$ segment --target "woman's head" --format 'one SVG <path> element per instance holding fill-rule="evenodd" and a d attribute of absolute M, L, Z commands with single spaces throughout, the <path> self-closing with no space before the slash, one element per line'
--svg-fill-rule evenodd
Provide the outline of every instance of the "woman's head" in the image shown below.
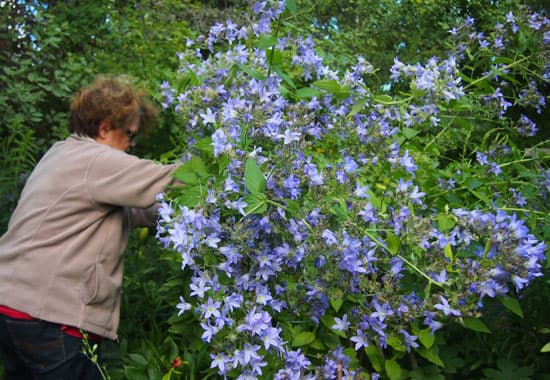
<path fill-rule="evenodd" d="M 158 111 L 151 103 L 147 101 L 145 92 L 136 90 L 132 84 L 124 77 L 98 76 L 93 82 L 79 90 L 74 96 L 70 107 L 69 132 L 97 139 L 99 135 L 101 126 L 122 132 L 136 134 L 136 127 L 142 130 L 148 128 L 153 122 Z M 128 132 L 128 127 L 133 130 Z"/>

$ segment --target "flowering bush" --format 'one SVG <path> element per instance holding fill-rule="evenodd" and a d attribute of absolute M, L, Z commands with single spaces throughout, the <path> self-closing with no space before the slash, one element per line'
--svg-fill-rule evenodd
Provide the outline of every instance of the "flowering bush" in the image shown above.
<path fill-rule="evenodd" d="M 188 41 L 186 50 L 179 54 L 181 65 L 178 81 L 162 83 L 163 106 L 174 111 L 181 123 L 173 132 L 184 153 L 185 163 L 174 175 L 186 185 L 162 196 L 157 236 L 164 248 L 179 254 L 182 270 L 190 275 L 189 284 L 183 282 L 177 315 L 188 316 L 186 324 L 200 328 L 202 341 L 208 345 L 211 373 L 228 378 L 257 379 L 403 378 L 407 372 L 404 358 L 415 353 L 432 363 L 443 367 L 434 333 L 453 321 L 476 331 L 489 331 L 481 319 L 485 301 L 495 299 L 514 313 L 522 314 L 516 296 L 534 279 L 542 275 L 546 244 L 534 235 L 547 226 L 550 173 L 542 145 L 526 138 L 537 134 L 537 126 L 532 120 L 547 104 L 542 90 L 548 83 L 550 66 L 542 64 L 549 41 L 548 18 L 535 14 L 508 15 L 488 35 L 476 30 L 473 18 L 450 30 L 449 55 L 413 65 L 395 59 L 390 82 L 380 90 L 367 85 L 376 71 L 362 56 L 344 73 L 333 71 L 314 50 L 313 39 L 281 33 L 283 14 L 296 14 L 294 1 L 266 1 L 259 1 L 253 5 L 249 28 L 228 21 L 214 25 L 209 35 Z"/>

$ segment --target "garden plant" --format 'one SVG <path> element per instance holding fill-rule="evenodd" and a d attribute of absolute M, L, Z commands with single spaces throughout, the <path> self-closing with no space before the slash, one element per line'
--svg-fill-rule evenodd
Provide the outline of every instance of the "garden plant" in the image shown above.
<path fill-rule="evenodd" d="M 550 82 L 550 22 L 547 15 L 514 1 L 494 1 L 495 7 L 471 0 L 472 14 L 464 14 L 455 4 L 432 41 L 396 44 L 394 61 L 387 68 L 390 41 L 365 40 L 371 32 L 381 37 L 385 25 L 407 27 L 437 19 L 440 4 L 429 0 L 392 2 L 332 1 L 287 0 L 233 1 L 243 7 L 237 18 L 220 19 L 221 12 L 203 12 L 217 21 L 204 36 L 186 28 L 177 11 L 192 13 L 202 28 L 201 7 L 218 1 L 135 1 L 66 6 L 61 2 L 1 2 L 14 5 L 13 27 L 0 38 L 0 45 L 18 47 L 11 55 L 3 55 L 0 76 L 7 85 L 0 93 L 2 123 L 0 200 L 7 211 L 15 205 L 17 191 L 46 145 L 64 135 L 62 103 L 96 71 L 127 72 L 149 86 L 163 109 L 160 127 L 150 138 L 138 138 L 138 153 L 164 162 L 185 161 L 175 175 L 184 185 L 159 194 L 158 228 L 135 231 L 127 252 L 120 343 L 103 343 L 104 377 L 112 379 L 431 379 L 550 379 L 550 276 L 547 247 L 550 234 L 550 135 L 548 101 Z M 408 8 L 433 13 L 425 20 L 380 18 L 389 9 L 404 17 Z M 23 9 L 33 22 L 24 42 L 16 27 Z M 81 19 L 82 25 L 67 23 L 81 12 L 95 16 Z M 95 362 L 99 356 L 96 346 L 86 345 L 86 352 Z M 365 29 L 344 32 L 345 21 Z M 339 7 L 354 20 L 344 20 L 333 10 Z M 369 49 L 352 54 L 363 45 Z"/>
<path fill-rule="evenodd" d="M 172 152 L 186 161 L 175 176 L 186 185 L 158 196 L 162 203 L 156 236 L 161 245 L 181 262 L 181 293 L 171 331 L 192 346 L 203 345 L 210 358 L 200 377 L 300 379 L 361 378 L 429 378 L 417 361 L 436 365 L 431 376 L 443 376 L 447 368 L 440 354 L 439 332 L 453 323 L 478 332 L 490 332 L 483 320 L 488 305 L 522 315 L 518 298 L 531 282 L 544 275 L 550 182 L 547 143 L 534 138 L 540 128 L 531 119 L 545 110 L 550 68 L 548 63 L 549 19 L 526 8 L 497 20 L 492 30 L 477 30 L 474 18 L 466 18 L 449 30 L 447 55 L 408 65 L 395 58 L 389 82 L 376 86 L 377 71 L 363 56 L 343 73 L 325 65 L 310 36 L 294 35 L 284 22 L 300 15 L 294 1 L 258 1 L 251 7 L 250 20 L 244 27 L 229 20 L 215 24 L 208 35 L 188 40 L 187 49 L 178 54 L 181 66 L 174 80 L 162 83 L 163 106 L 176 114 L 175 140 L 181 144 Z M 176 366 L 165 377 L 178 374 Z"/>

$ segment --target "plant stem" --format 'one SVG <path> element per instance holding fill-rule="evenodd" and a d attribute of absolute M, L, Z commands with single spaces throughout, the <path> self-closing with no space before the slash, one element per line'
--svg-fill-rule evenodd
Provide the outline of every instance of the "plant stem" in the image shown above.
<path fill-rule="evenodd" d="M 465 86 L 464 88 L 465 90 L 489 78 L 494 75 L 492 72 L 491 73 L 484 75 L 486 76 L 481 77 Z M 499 69 L 499 71 L 504 71 L 530 58 L 529 55 L 518 60 Z"/>

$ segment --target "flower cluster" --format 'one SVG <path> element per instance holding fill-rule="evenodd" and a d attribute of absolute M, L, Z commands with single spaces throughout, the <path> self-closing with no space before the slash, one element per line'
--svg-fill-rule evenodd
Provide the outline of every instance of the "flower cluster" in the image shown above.
<path fill-rule="evenodd" d="M 405 353 L 420 347 L 419 335 L 425 330 L 433 334 L 448 320 L 479 316 L 483 300 L 519 291 L 540 275 L 546 244 L 537 240 L 520 217 L 498 209 L 470 211 L 460 206 L 451 211 L 428 191 L 437 182 L 447 191 L 456 187 L 455 179 L 441 176 L 425 177 L 434 170 L 427 153 L 406 142 L 427 124 L 437 128 L 441 110 L 469 95 L 462 83 L 456 58 L 432 59 L 425 64 L 407 65 L 396 59 L 391 71 L 394 82 L 408 82 L 413 94 L 405 101 L 374 97 L 363 81 L 374 70 L 363 57 L 345 73 L 337 73 L 324 65 L 310 38 L 282 36 L 267 47 L 252 47 L 243 40 L 271 31 L 270 23 L 284 10 L 284 2 L 260 1 L 253 6 L 254 19 L 247 28 L 229 22 L 216 24 L 206 38 L 188 42 L 190 49 L 179 54 L 186 88 L 163 84 L 164 106 L 172 108 L 186 124 L 181 133 L 194 155 L 180 179 L 189 185 L 182 191 L 198 191 L 201 195 L 192 201 L 180 196 L 161 198 L 157 236 L 162 245 L 181 255 L 181 268 L 193 275 L 177 306 L 178 314 L 193 313 L 202 332 L 202 340 L 211 346 L 211 369 L 222 376 L 250 379 L 268 376 L 278 379 L 335 378 L 339 367 L 350 379 L 361 371 L 347 348 L 359 351 L 372 347 Z M 476 153 L 479 166 L 491 165 L 495 176 L 501 168 L 484 153 Z M 498 102 L 502 113 L 509 107 L 498 88 L 486 100 Z M 205 58 L 190 47 L 203 41 L 212 54 Z M 293 59 L 273 66 L 285 54 Z M 527 93 L 522 99 L 535 98 Z M 312 351 L 323 354 L 307 356 Z"/>

